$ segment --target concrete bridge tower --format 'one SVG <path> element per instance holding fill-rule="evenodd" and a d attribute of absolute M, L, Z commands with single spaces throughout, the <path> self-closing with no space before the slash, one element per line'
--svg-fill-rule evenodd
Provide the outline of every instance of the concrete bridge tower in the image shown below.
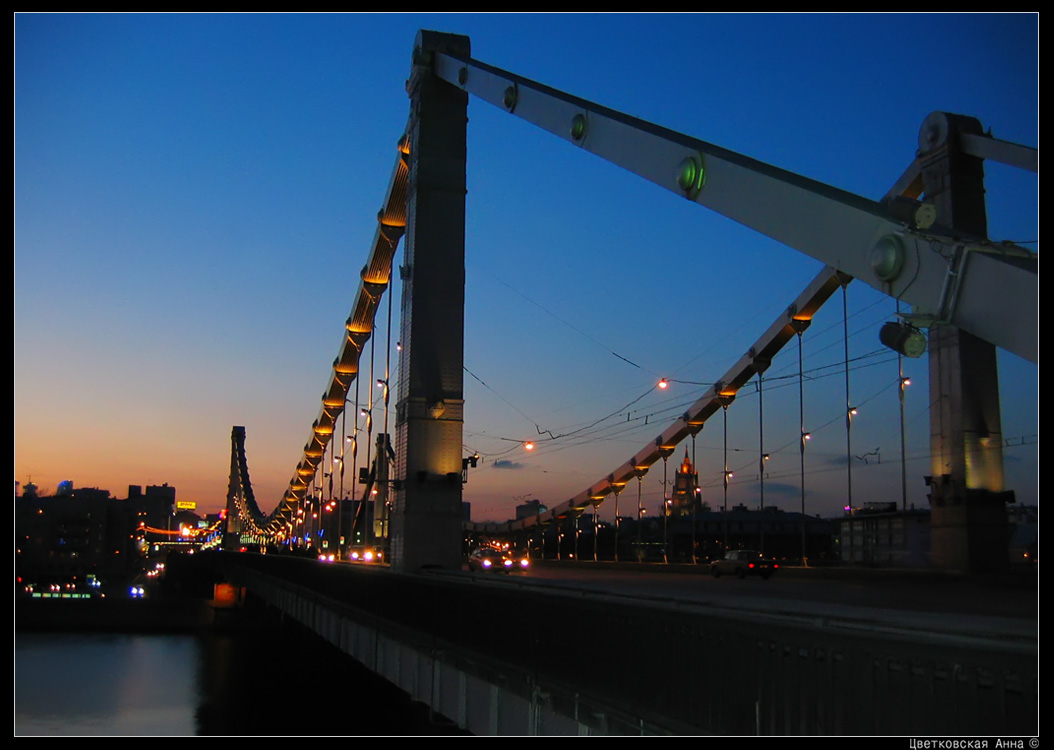
<path fill-rule="evenodd" d="M 468 37 L 420 31 L 415 42 L 412 73 L 406 86 L 412 103 L 408 133 L 410 176 L 407 197 L 407 227 L 404 250 L 401 343 L 396 413 L 396 476 L 402 480 L 396 487 L 390 539 L 390 559 L 394 570 L 410 571 L 425 567 L 460 568 L 462 556 L 461 539 L 464 326 L 466 149 L 467 94 L 432 74 L 431 65 L 435 51 L 470 55 Z"/>

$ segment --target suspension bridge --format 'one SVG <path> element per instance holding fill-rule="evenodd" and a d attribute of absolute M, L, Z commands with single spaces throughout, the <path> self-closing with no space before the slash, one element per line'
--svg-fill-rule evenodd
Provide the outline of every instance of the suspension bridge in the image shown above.
<path fill-rule="evenodd" d="M 231 574 L 404 688 L 477 731 L 543 733 L 548 716 L 605 733 L 682 731 L 796 733 L 1027 731 L 1034 718 L 1034 643 L 1027 634 L 995 624 L 953 634 L 869 622 L 863 635 L 852 634 L 852 613 L 783 612 L 774 637 L 771 606 L 671 613 L 681 599 L 664 599 L 661 606 L 639 602 L 600 636 L 613 603 L 602 597 L 572 606 L 538 589 L 499 592 L 421 573 L 461 570 L 465 531 L 495 535 L 529 534 L 623 499 L 642 518 L 642 479 L 662 462 L 665 508 L 667 460 L 712 422 L 723 422 L 744 387 L 757 396 L 759 415 L 758 475 L 764 504 L 766 374 L 778 353 L 796 349 L 803 520 L 806 445 L 811 438 L 802 409 L 802 342 L 822 305 L 844 297 L 849 283 L 864 284 L 897 301 L 898 315 L 882 326 L 881 341 L 900 357 L 928 356 L 931 390 L 929 491 L 933 567 L 951 572 L 999 571 L 1007 562 L 1006 507 L 1014 498 L 1004 485 L 996 348 L 1038 362 L 1037 254 L 1015 244 L 987 238 L 983 161 L 1037 171 L 1036 149 L 994 139 L 974 117 L 935 112 L 920 125 L 918 152 L 880 201 L 872 201 L 596 104 L 473 59 L 466 37 L 421 31 L 415 44 L 408 90 L 411 106 L 354 301 L 310 435 L 283 496 L 271 512 L 253 493 L 244 427 L 233 427 L 225 547 L 297 546 L 335 537 L 334 555 L 347 559 L 353 546 L 376 548 L 389 564 L 391 573 L 343 578 L 315 562 L 245 559 Z M 464 335 L 467 105 L 473 96 L 660 186 L 818 260 L 825 266 L 773 320 L 742 345 L 743 354 L 633 454 L 612 457 L 611 470 L 566 499 L 518 521 L 472 525 L 462 515 L 463 485 L 481 457 L 465 449 Z M 601 638 L 610 648 L 637 632 L 677 641 L 664 659 L 633 659 L 631 673 L 671 684 L 654 702 L 611 670 L 591 670 L 579 659 L 557 665 L 543 655 L 561 650 L 543 631 L 572 609 L 577 633 Z M 391 286 L 399 242 L 404 244 L 397 365 L 386 356 L 382 376 L 363 361 L 382 314 L 391 339 Z M 511 621 L 522 608 L 533 613 L 530 623 L 464 643 L 460 636 L 475 626 L 463 613 L 486 611 Z M 699 673 L 719 652 L 728 656 L 718 670 L 727 686 L 695 689 Z M 846 449 L 856 409 L 848 394 L 849 358 L 846 342 Z M 727 440 L 722 475 L 725 492 L 731 478 Z M 984 709 L 967 718 L 960 700 Z M 358 385 L 368 371 L 366 398 L 359 402 Z M 560 685 L 537 678 L 541 668 Z M 907 377 L 897 381 L 901 404 Z M 801 705 L 786 695 L 801 689 Z M 394 395 L 394 426 L 387 424 Z"/>
<path fill-rule="evenodd" d="M 828 264 L 759 337 L 743 346 L 745 353 L 659 435 L 584 490 L 534 517 L 488 531 L 509 532 L 582 514 L 639 484 L 648 471 L 730 406 L 748 382 L 761 396 L 765 373 L 777 352 L 802 339 L 818 309 L 855 279 L 911 307 L 881 329 L 882 341 L 904 356 L 919 357 L 928 347 L 932 389 L 943 395 L 931 417 L 931 470 L 927 475 L 932 502 L 935 560 L 939 567 L 967 570 L 999 564 L 1000 519 L 1009 496 L 1002 484 L 1002 448 L 995 352 L 999 346 L 1031 361 L 1038 359 L 1037 256 L 1026 248 L 987 239 L 982 164 L 988 158 L 1035 171 L 1036 150 L 994 139 L 972 118 L 935 112 L 921 125 L 918 154 L 881 201 L 871 201 L 566 94 L 470 58 L 467 40 L 439 35 L 444 43 L 418 45 L 410 84 L 412 106 L 355 298 L 319 411 L 283 499 L 266 513 L 253 495 L 241 427 L 233 431 L 228 534 L 243 541 L 289 543 L 324 512 L 322 499 L 345 481 L 346 441 L 353 458 L 365 451 L 367 465 L 347 483 L 364 487 L 356 525 L 386 539 L 395 568 L 457 567 L 462 554 L 461 484 L 479 456 L 463 456 L 465 145 L 468 95 L 475 96 L 695 203 L 718 212 Z M 403 291 L 394 446 L 389 438 L 390 357 L 379 380 L 385 424 L 373 424 L 374 385 L 348 436 L 345 413 L 392 276 L 394 253 L 405 234 L 406 260 L 400 267 Z M 846 427 L 856 411 L 849 399 L 846 361 Z M 801 417 L 800 453 L 811 437 Z"/>

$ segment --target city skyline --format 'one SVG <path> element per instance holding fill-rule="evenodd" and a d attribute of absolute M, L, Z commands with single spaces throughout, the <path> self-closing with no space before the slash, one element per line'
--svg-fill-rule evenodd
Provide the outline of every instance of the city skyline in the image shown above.
<path fill-rule="evenodd" d="M 1038 19 L 1035 15 L 717 16 L 307 15 L 21 15 L 16 16 L 15 81 L 15 479 L 54 490 L 63 479 L 121 494 L 128 485 L 168 484 L 206 513 L 223 506 L 233 425 L 243 425 L 255 495 L 265 511 L 275 507 L 296 466 L 338 345 L 408 111 L 403 90 L 418 27 L 467 34 L 476 58 L 557 88 L 870 198 L 879 199 L 914 157 L 918 128 L 929 111 L 973 114 L 1000 139 L 1038 144 Z M 552 507 L 582 491 L 639 449 L 731 366 L 820 269 L 820 264 L 599 161 L 478 101 L 470 101 L 466 267 L 465 447 L 484 456 L 464 490 L 478 520 L 506 520 L 525 494 Z M 895 304 L 859 284 L 848 286 L 853 401 L 862 411 L 853 428 L 854 505 L 900 495 L 895 359 L 877 343 L 877 328 L 894 316 Z M 834 299 L 804 336 L 807 425 L 815 435 L 806 476 L 810 513 L 835 514 L 846 476 L 840 300 Z M 1024 442 L 1005 451 L 1007 486 L 1027 505 L 1038 500 L 1038 367 L 1000 351 L 1004 438 Z M 773 456 L 765 503 L 798 509 L 797 354 L 788 347 L 765 377 L 765 442 Z M 1038 245 L 1038 179 L 1036 175 L 986 163 L 990 237 Z M 756 398 L 748 385 L 728 413 L 732 503 L 754 503 L 759 446 Z M 908 361 L 909 476 L 911 503 L 925 503 L 929 425 L 925 358 Z M 697 438 L 696 459 L 706 502 L 721 505 L 724 444 L 720 417 Z M 378 317 L 374 374 L 362 368 L 363 395 L 385 364 L 387 295 Z M 661 503 L 661 463 L 645 479 L 649 507 Z M 394 285 L 393 327 L 397 331 L 400 288 Z"/>

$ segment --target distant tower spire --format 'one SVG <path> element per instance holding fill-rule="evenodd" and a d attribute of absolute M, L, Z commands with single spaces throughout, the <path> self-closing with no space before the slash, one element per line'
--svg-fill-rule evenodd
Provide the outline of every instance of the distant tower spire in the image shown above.
<path fill-rule="evenodd" d="M 684 458 L 675 475 L 671 513 L 676 516 L 684 517 L 692 514 L 693 508 L 699 503 L 699 496 L 697 491 L 698 483 L 698 475 L 690 458 L 686 446 Z"/>

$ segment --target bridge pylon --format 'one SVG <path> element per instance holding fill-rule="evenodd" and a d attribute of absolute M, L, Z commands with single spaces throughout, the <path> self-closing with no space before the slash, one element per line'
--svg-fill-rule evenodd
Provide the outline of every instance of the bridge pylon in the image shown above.
<path fill-rule="evenodd" d="M 233 426 L 231 437 L 231 459 L 229 481 L 226 505 L 226 525 L 223 538 L 223 550 L 236 551 L 241 547 L 241 537 L 243 530 L 243 514 L 246 513 L 247 501 L 254 502 L 245 452 L 245 426 Z"/>
<path fill-rule="evenodd" d="M 396 476 L 402 480 L 396 491 L 391 523 L 390 562 L 395 570 L 411 571 L 426 567 L 460 568 L 462 557 L 462 465 L 465 266 L 464 262 L 467 116 L 468 94 L 433 75 L 432 64 L 436 53 L 470 54 L 468 37 L 420 31 L 415 42 L 412 73 L 406 87 L 412 104 L 408 130 L 410 177 L 407 193 L 407 227 L 404 250 L 401 343 L 396 413 Z"/>
<path fill-rule="evenodd" d="M 1001 417 L 995 345 L 953 325 L 938 324 L 931 327 L 929 338 L 930 426 L 931 475 L 926 477 L 931 505 L 932 562 L 935 567 L 966 572 L 998 570 L 1008 566 L 1007 502 L 1014 502 L 1014 492 L 1004 490 Z M 983 158 L 965 153 L 960 146 L 962 137 L 982 134 L 981 123 L 973 117 L 936 112 L 927 117 L 919 133 L 919 158 L 925 199 L 935 207 L 937 220 L 954 231 L 987 239 Z"/>

